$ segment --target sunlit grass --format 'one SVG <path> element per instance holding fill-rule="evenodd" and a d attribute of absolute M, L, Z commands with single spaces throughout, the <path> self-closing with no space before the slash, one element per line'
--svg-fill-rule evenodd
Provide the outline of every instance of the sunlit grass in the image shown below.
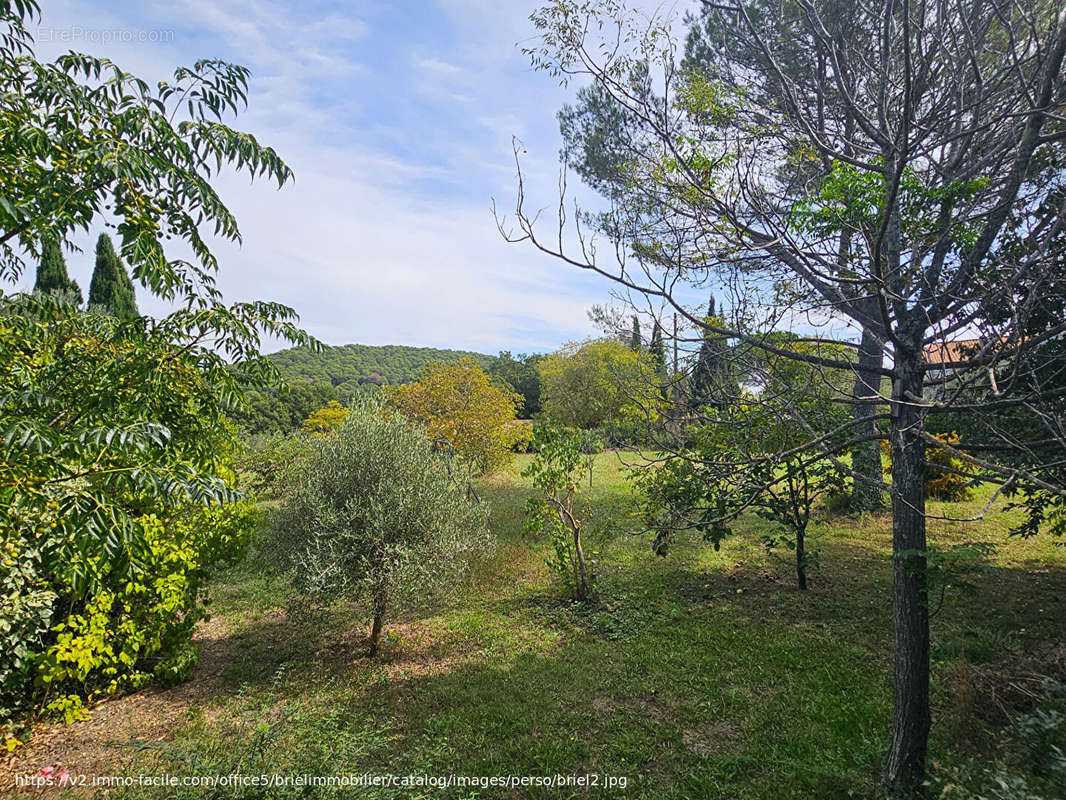
<path fill-rule="evenodd" d="M 358 608 L 340 607 L 315 627 L 287 618 L 285 580 L 270 569 L 268 558 L 254 559 L 214 588 L 216 622 L 234 642 L 221 693 L 210 703 L 193 709 L 169 743 L 140 752 L 127 770 L 188 772 L 412 773 L 480 775 L 596 774 L 628 777 L 625 792 L 594 788 L 563 790 L 359 790 L 364 797 L 611 796 L 669 798 L 825 798 L 873 795 L 891 711 L 890 528 L 888 516 L 838 517 L 818 527 L 810 545 L 822 552 L 808 593 L 797 591 L 788 554 L 767 553 L 761 542 L 768 522 L 743 518 L 718 551 L 696 539 L 679 538 L 668 557 L 654 557 L 633 513 L 634 498 L 622 464 L 636 456 L 608 453 L 597 456 L 591 487 L 582 492 L 594 515 L 615 520 L 609 534 L 590 542 L 598 574 L 598 599 L 587 606 L 571 604 L 545 564 L 546 542 L 523 533 L 526 455 L 479 486 L 491 510 L 496 549 L 475 567 L 470 584 L 449 601 L 414 610 L 392 621 L 379 661 L 363 657 L 364 616 Z M 941 548 L 991 541 L 996 552 L 948 577 L 933 625 L 934 693 L 937 715 L 932 754 L 939 759 L 982 744 L 966 727 L 966 716 L 980 711 L 959 707 L 953 680 L 965 664 L 1009 662 L 1037 654 L 1061 637 L 1066 604 L 1062 591 L 1066 551 L 1048 538 L 1025 541 L 1005 537 L 1010 520 L 999 514 L 978 522 L 931 521 L 930 542 Z M 992 491 L 982 488 L 972 503 L 932 505 L 952 518 L 973 516 Z M 243 796 L 284 796 L 247 789 Z"/>

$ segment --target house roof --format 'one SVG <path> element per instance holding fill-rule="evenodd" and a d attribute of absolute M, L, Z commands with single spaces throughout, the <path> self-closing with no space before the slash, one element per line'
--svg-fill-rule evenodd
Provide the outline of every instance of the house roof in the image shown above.
<path fill-rule="evenodd" d="M 932 343 L 923 347 L 923 359 L 927 364 L 942 365 L 950 365 L 963 363 L 979 349 L 981 344 L 980 339 L 968 339 L 951 342 Z"/>

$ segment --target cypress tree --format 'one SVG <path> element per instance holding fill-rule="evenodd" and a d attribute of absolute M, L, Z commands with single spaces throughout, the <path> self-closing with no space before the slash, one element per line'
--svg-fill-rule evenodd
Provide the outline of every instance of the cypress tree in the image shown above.
<path fill-rule="evenodd" d="M 736 386 L 730 375 L 729 365 L 726 361 L 725 352 L 728 344 L 724 338 L 709 331 L 705 331 L 693 377 L 693 399 L 696 405 L 728 403 L 730 394 L 736 394 Z M 708 321 L 715 317 L 715 300 L 712 294 L 710 299 L 707 314 Z"/>
<path fill-rule="evenodd" d="M 642 341 L 639 320 L 637 316 L 633 314 L 632 321 L 632 331 L 630 343 L 631 349 L 638 353 L 641 350 L 642 346 Z"/>
<path fill-rule="evenodd" d="M 103 309 L 109 314 L 122 319 L 130 319 L 139 316 L 133 284 L 121 260 L 115 251 L 110 238 L 106 233 L 101 233 L 96 248 L 96 260 L 89 291 L 89 306 Z"/>
<path fill-rule="evenodd" d="M 657 374 L 662 378 L 666 378 L 666 364 L 665 353 L 662 330 L 657 318 L 654 324 L 649 350 L 650 355 Z"/>
<path fill-rule="evenodd" d="M 667 384 L 669 379 L 663 335 L 663 331 L 657 318 L 654 323 L 652 335 L 649 347 L 649 353 L 656 376 L 659 382 L 660 392 L 664 401 L 670 400 Z"/>
<path fill-rule="evenodd" d="M 37 270 L 34 291 L 45 293 L 61 293 L 72 292 L 78 306 L 84 301 L 79 285 L 69 277 L 65 260 L 59 243 L 57 239 L 50 237 L 42 241 L 42 258 Z"/>

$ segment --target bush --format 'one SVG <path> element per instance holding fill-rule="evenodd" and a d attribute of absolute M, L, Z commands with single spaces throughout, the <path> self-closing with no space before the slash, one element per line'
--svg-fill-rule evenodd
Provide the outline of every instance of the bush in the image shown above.
<path fill-rule="evenodd" d="M 936 790 L 935 796 L 949 800 L 1052 800 L 1062 797 L 1062 789 L 1066 784 L 1066 685 L 1046 680 L 1037 707 L 1017 719 L 1000 737 L 995 758 L 968 762 L 950 767 L 936 769 L 930 783 Z"/>
<path fill-rule="evenodd" d="M 292 483 L 295 473 L 310 455 L 309 437 L 299 433 L 287 434 L 258 434 L 244 441 L 235 456 L 235 466 L 239 483 L 242 489 L 260 499 L 276 499 L 284 496 Z"/>
<path fill-rule="evenodd" d="M 41 532 L 54 533 L 54 518 L 44 518 L 39 525 L 23 525 L 20 542 L 8 541 L 0 583 L 3 587 L 0 662 L 0 708 L 6 719 L 34 704 L 72 720 L 85 715 L 84 703 L 118 691 L 140 687 L 153 678 L 168 686 L 185 679 L 196 662 L 197 652 L 191 638 L 196 625 L 206 617 L 204 583 L 215 570 L 235 564 L 244 554 L 261 514 L 248 502 L 222 506 L 190 507 L 167 517 L 148 513 L 138 518 L 139 538 L 144 544 L 136 569 L 119 570 L 91 552 L 74 556 L 57 575 L 44 571 L 38 543 Z M 79 588 L 79 574 L 96 573 L 96 580 L 89 591 Z M 6 724 L 8 736 L 15 730 L 10 719 Z"/>
<path fill-rule="evenodd" d="M 196 656 L 191 641 L 194 625 L 202 617 L 204 581 L 215 566 L 232 562 L 242 552 L 257 519 L 253 508 L 236 495 L 236 475 L 226 466 L 234 443 L 223 405 L 235 390 L 241 369 L 183 340 L 180 320 L 127 320 L 80 311 L 52 297 L 3 297 L 0 330 L 0 388 L 7 399 L 0 410 L 0 588 L 0 734 L 14 747 L 17 719 L 42 706 L 71 718 L 82 713 L 84 703 L 111 692 L 138 686 L 155 675 L 170 682 L 187 673 Z"/>
<path fill-rule="evenodd" d="M 376 652 L 386 615 L 401 602 L 445 589 L 464 573 L 470 555 L 480 547 L 486 530 L 486 508 L 468 498 L 468 484 L 459 474 L 458 465 L 449 465 L 422 430 L 414 428 L 398 413 L 365 404 L 353 410 L 335 437 L 321 437 L 312 442 L 312 455 L 278 521 L 282 545 L 293 554 L 293 578 L 299 591 L 325 604 L 344 597 L 367 601 L 371 610 L 370 653 Z"/>
<path fill-rule="evenodd" d="M 975 481 L 966 475 L 968 465 L 944 447 L 928 446 L 925 452 L 925 486 L 927 498 L 941 501 L 958 502 L 973 499 L 972 485 Z M 961 440 L 957 433 L 937 433 L 935 438 L 950 446 L 955 445 Z M 891 474 L 891 452 L 887 441 L 881 441 L 881 448 L 886 458 L 885 474 Z"/>

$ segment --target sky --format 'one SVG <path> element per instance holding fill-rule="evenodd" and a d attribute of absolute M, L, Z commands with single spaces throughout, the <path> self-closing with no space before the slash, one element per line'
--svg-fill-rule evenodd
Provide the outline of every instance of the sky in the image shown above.
<path fill-rule="evenodd" d="M 610 283 L 501 238 L 492 213 L 492 199 L 504 210 L 513 208 L 516 188 L 513 141 L 520 141 L 530 206 L 551 208 L 557 199 L 559 136 L 555 113 L 574 93 L 532 67 L 520 48 L 535 35 L 529 16 L 537 4 L 523 0 L 431 0 L 320 2 L 312 0 L 144 0 L 102 4 L 85 0 L 46 1 L 36 31 L 38 56 L 48 58 L 70 49 L 111 58 L 124 69 L 152 81 L 169 77 L 175 66 L 215 56 L 252 69 L 248 108 L 233 124 L 274 148 L 295 172 L 295 182 L 282 188 L 230 174 L 219 178 L 220 193 L 238 219 L 244 243 L 216 242 L 214 249 L 220 260 L 219 285 L 228 301 L 266 299 L 295 307 L 306 330 L 328 344 L 403 344 L 484 351 L 544 352 L 594 334 L 586 313 L 591 305 L 609 301 Z M 70 275 L 88 289 L 95 229 L 80 242 L 85 252 L 67 255 Z M 142 312 L 160 316 L 167 307 L 138 288 Z M 652 7 L 671 14 L 676 4 Z"/>

